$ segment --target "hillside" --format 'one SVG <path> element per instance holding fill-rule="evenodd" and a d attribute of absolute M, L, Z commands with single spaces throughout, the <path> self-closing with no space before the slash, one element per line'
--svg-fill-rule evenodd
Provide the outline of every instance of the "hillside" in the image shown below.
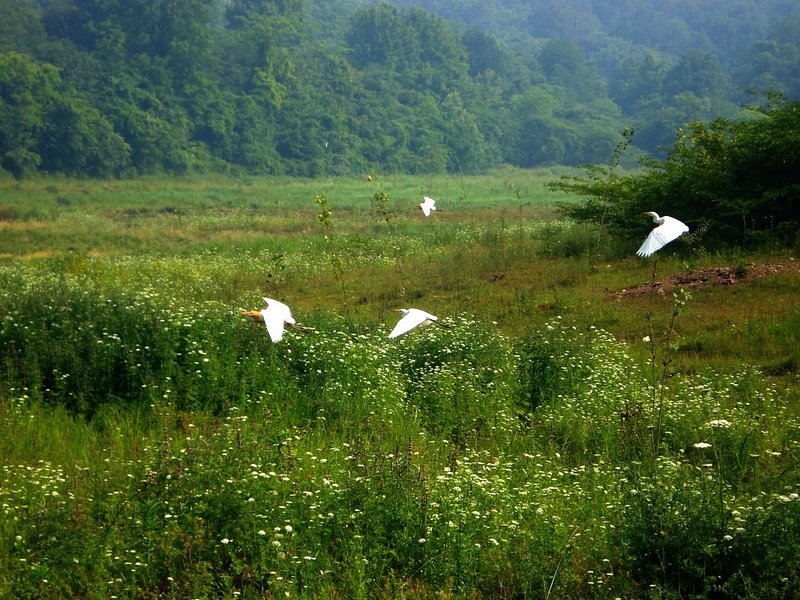
<path fill-rule="evenodd" d="M 672 0 L 668 2 L 623 0 L 585 0 L 567 3 L 550 0 L 523 2 L 511 0 L 397 0 L 392 3 L 401 6 L 416 6 L 437 14 L 465 29 L 480 28 L 511 44 L 530 38 L 546 40 L 563 38 L 575 40 L 590 54 L 610 57 L 610 51 L 643 52 L 653 51 L 678 59 L 690 48 L 709 51 L 727 68 L 731 68 L 746 56 L 750 45 L 766 39 L 779 39 L 790 42 L 786 29 L 797 16 L 796 3 L 784 0 L 750 1 L 724 1 Z"/>
<path fill-rule="evenodd" d="M 503 164 L 524 167 L 558 164 L 606 163 L 626 128 L 635 130 L 629 161 L 644 153 L 658 155 L 684 123 L 737 116 L 740 104 L 754 101 L 751 92 L 778 91 L 791 99 L 800 97 L 800 10 L 791 2 L 612 2 L 601 0 L 572 3 L 469 0 L 377 3 L 354 0 L 249 0 L 89 1 L 0 0 L 4 18 L 0 32 L 0 168 L 18 178 L 39 172 L 96 177 L 206 171 L 313 176 L 372 172 L 475 173 Z"/>

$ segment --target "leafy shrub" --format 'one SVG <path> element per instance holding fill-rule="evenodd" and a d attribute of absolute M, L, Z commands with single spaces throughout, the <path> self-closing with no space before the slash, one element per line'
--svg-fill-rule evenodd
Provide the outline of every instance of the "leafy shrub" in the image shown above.
<path fill-rule="evenodd" d="M 4 318 L 0 335 L 6 349 L 2 366 L 2 377 L 10 387 L 27 389 L 51 403 L 64 405 L 74 412 L 91 417 L 106 401 L 145 406 L 166 398 L 181 408 L 203 407 L 214 411 L 268 389 L 285 390 L 280 384 L 281 366 L 270 366 L 276 352 L 263 352 L 263 335 L 245 327 L 228 312 L 213 304 L 190 307 L 167 307 L 159 299 L 142 292 L 136 295 L 105 294 L 96 288 L 75 285 L 65 281 L 28 283 L 12 279 L 6 289 L 15 291 L 2 296 Z"/>
<path fill-rule="evenodd" d="M 584 176 L 567 177 L 551 186 L 555 189 L 576 192 L 589 198 L 582 204 L 561 206 L 563 213 L 581 222 L 608 223 L 616 235 L 632 240 L 641 237 L 648 226 L 638 213 L 652 210 L 677 217 L 688 224 L 693 232 L 703 231 L 703 243 L 709 246 L 793 246 L 798 237 L 795 203 L 798 177 L 792 166 L 798 162 L 797 136 L 800 129 L 800 103 L 770 95 L 762 106 L 749 107 L 752 117 L 737 121 L 717 117 L 711 124 L 694 123 L 679 131 L 673 146 L 664 160 L 650 159 L 644 161 L 645 172 L 622 177 L 603 167 L 588 167 Z"/>
<path fill-rule="evenodd" d="M 405 380 L 407 401 L 420 415 L 427 428 L 457 443 L 466 443 L 470 440 L 488 438 L 500 440 L 515 430 L 513 399 L 516 388 L 517 359 L 509 340 L 496 332 L 492 332 L 476 321 L 462 316 L 445 323 L 446 327 L 431 325 L 421 332 L 414 332 L 399 339 L 392 359 Z"/>

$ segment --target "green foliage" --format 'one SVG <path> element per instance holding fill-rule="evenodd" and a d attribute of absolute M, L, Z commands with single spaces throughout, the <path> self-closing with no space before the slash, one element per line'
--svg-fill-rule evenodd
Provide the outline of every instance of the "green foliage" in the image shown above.
<path fill-rule="evenodd" d="M 732 498 L 726 484 L 719 480 L 712 463 L 695 467 L 682 467 L 669 460 L 663 460 L 654 476 L 642 479 L 628 499 L 631 509 L 621 535 L 634 575 L 643 589 L 656 587 L 665 597 L 708 597 L 715 593 L 728 597 L 747 597 L 753 595 L 768 598 L 791 597 L 797 590 L 795 578 L 797 551 L 794 546 L 798 507 L 792 496 L 781 494 L 755 496 L 740 503 Z M 776 519 L 783 523 L 781 532 L 776 529 Z M 763 567 L 758 576 L 754 578 L 754 570 Z"/>
<path fill-rule="evenodd" d="M 718 119 L 709 124 L 695 123 L 680 131 L 667 159 L 644 161 L 646 172 L 621 176 L 603 167 L 588 167 L 582 177 L 568 177 L 553 185 L 554 189 L 569 190 L 589 197 L 584 204 L 563 207 L 564 213 L 581 221 L 607 225 L 621 235 L 642 237 L 645 225 L 637 215 L 647 209 L 674 216 L 689 224 L 691 229 L 703 232 L 699 242 L 708 247 L 724 245 L 762 245 L 772 243 L 791 246 L 797 243 L 798 223 L 795 204 L 800 180 L 792 167 L 800 158 L 797 153 L 800 130 L 800 104 L 774 96 L 762 106 L 752 107 L 754 117 L 738 121 Z"/>
<path fill-rule="evenodd" d="M 4 376 L 47 402 L 63 405 L 72 412 L 92 417 L 106 402 L 145 407 L 162 398 L 173 398 L 179 409 L 203 407 L 213 411 L 222 409 L 223 403 L 235 400 L 238 393 L 228 399 L 220 394 L 221 374 L 236 372 L 236 386 L 242 394 L 250 394 L 257 388 L 270 388 L 259 374 L 258 361 L 244 360 L 259 339 L 228 328 L 225 346 L 218 346 L 222 338 L 210 343 L 207 334 L 230 319 L 230 315 L 199 310 L 193 314 L 154 304 L 146 293 L 135 299 L 106 297 L 91 288 L 77 289 L 62 282 L 49 285 L 40 283 L 25 290 L 26 283 L 11 279 L 18 292 L 15 299 L 6 298 L 3 338 L 7 350 L 3 366 Z"/>
<path fill-rule="evenodd" d="M 38 135 L 45 126 L 45 120 L 51 104 L 55 101 L 60 80 L 56 69 L 50 65 L 40 66 L 27 55 L 15 52 L 0 54 L 0 166 L 18 177 L 35 171 L 42 160 L 37 150 Z"/>
<path fill-rule="evenodd" d="M 204 171 L 312 176 L 354 174 L 372 171 L 419 173 L 477 173 L 499 164 L 524 166 L 605 162 L 620 130 L 633 124 L 637 149 L 659 156 L 684 124 L 733 117 L 746 89 L 777 90 L 796 98 L 795 74 L 800 55 L 796 41 L 796 15 L 778 3 L 757 6 L 735 2 L 701 12 L 691 1 L 667 15 L 657 2 L 609 8 L 605 0 L 593 0 L 578 8 L 542 0 L 532 3 L 419 2 L 369 3 L 335 0 L 316 7 L 300 1 L 134 0 L 0 3 L 0 12 L 14 14 L 0 26 L 0 53 L 25 57 L 26 69 L 40 73 L 5 83 L 16 91 L 0 113 L 0 167 L 18 177 L 40 172 L 99 177 Z"/>
<path fill-rule="evenodd" d="M 13 434 L 1 438 L 0 595 L 107 597 L 188 596 L 406 597 L 638 597 L 656 593 L 663 597 L 791 597 L 797 593 L 799 497 L 797 459 L 800 424 L 795 391 L 771 385 L 757 369 L 664 378 L 664 407 L 647 402 L 652 386 L 625 344 L 600 328 L 577 327 L 564 318 L 524 325 L 510 339 L 493 324 L 460 314 L 390 341 L 376 322 L 341 318 L 325 309 L 295 312 L 309 331 L 289 330 L 277 345 L 232 307 L 264 284 L 260 276 L 283 268 L 306 286 L 319 277 L 321 249 L 302 271 L 300 255 L 269 256 L 237 250 L 235 259 L 211 252 L 187 261 L 158 255 L 20 261 L 0 268 L 0 426 Z M 407 226 L 389 211 L 387 194 L 372 196 L 383 229 Z M 651 452 L 652 427 L 658 418 L 665 432 L 660 454 Z M 322 196 L 308 216 L 330 222 L 330 208 Z M 230 305 L 203 300 L 238 285 Z M 234 279 L 235 271 L 259 273 L 251 279 Z M 337 236 L 344 236 L 344 216 L 337 218 Z"/>
<path fill-rule="evenodd" d="M 397 345 L 399 356 L 394 359 L 408 383 L 406 393 L 408 401 L 419 414 L 425 428 L 458 444 L 469 445 L 478 439 L 495 437 L 498 442 L 505 436 L 514 433 L 512 400 L 516 392 L 516 369 L 515 360 L 510 343 L 501 336 L 485 329 L 476 321 L 463 317 L 456 320 L 443 322 L 443 326 L 429 325 L 424 336 L 404 336 Z"/>

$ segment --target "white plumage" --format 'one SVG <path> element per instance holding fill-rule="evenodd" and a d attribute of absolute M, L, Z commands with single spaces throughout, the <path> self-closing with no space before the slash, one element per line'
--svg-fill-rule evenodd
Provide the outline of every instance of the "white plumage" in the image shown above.
<path fill-rule="evenodd" d="M 425 196 L 423 197 L 424 201 L 418 205 L 426 217 L 430 216 L 431 212 L 436 210 L 435 202 L 436 201 L 429 197 Z"/>
<path fill-rule="evenodd" d="M 437 317 L 424 311 L 414 308 L 407 309 L 397 309 L 403 316 L 394 327 L 388 337 L 395 338 L 406 333 L 411 330 L 427 322 L 437 322 Z"/>
<path fill-rule="evenodd" d="M 292 316 L 290 308 L 287 305 L 276 300 L 265 297 L 263 299 L 268 307 L 260 311 L 251 311 L 244 313 L 259 322 L 265 323 L 270 339 L 274 342 L 278 342 L 283 338 L 284 330 L 284 325 L 296 326 L 296 321 Z"/>
<path fill-rule="evenodd" d="M 681 235 L 689 231 L 689 227 L 679 220 L 669 216 L 660 217 L 656 212 L 646 212 L 641 214 L 650 215 L 657 226 L 649 234 L 637 252 L 637 256 L 648 257 Z"/>

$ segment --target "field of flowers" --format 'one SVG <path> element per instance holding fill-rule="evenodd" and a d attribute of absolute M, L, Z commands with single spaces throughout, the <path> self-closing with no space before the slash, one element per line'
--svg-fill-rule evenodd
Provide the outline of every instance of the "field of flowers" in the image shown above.
<path fill-rule="evenodd" d="M 594 243 L 590 234 L 551 217 L 480 221 L 487 204 L 456 208 L 438 224 L 367 209 L 321 217 L 312 194 L 282 226 L 262 214 L 244 219 L 249 209 L 197 213 L 176 201 L 187 227 L 176 227 L 173 214 L 152 211 L 135 225 L 152 244 L 141 252 L 64 250 L 37 257 L 34 246 L 0 264 L 0 559 L 0 596 L 110 598 L 794 598 L 800 596 L 800 398 L 796 369 L 777 378 L 742 360 L 734 369 L 686 368 L 679 325 L 686 320 L 701 328 L 692 303 L 724 305 L 719 297 L 694 299 L 686 292 L 650 301 L 635 340 L 624 339 L 588 321 L 618 309 L 586 310 L 573 280 L 599 268 L 583 254 Z M 260 307 L 262 294 L 287 300 L 308 332 L 290 331 L 276 345 L 240 311 Z M 434 304 L 445 327 L 430 326 L 389 341 L 390 307 Z M 118 214 L 105 203 L 100 210 L 29 219 L 32 232 L 58 218 L 92 221 L 95 232 L 119 239 Z M 524 284 L 529 257 L 553 261 L 541 291 Z M 147 231 L 165 225 L 185 234 L 190 251 Z M 797 293 L 798 280 L 765 287 L 776 303 Z M 784 309 L 786 345 L 800 329 L 797 306 Z M 609 283 L 625 268 L 618 259 L 604 259 L 599 276 Z M 261 246 L 253 240 L 261 228 L 276 228 Z M 218 237 L 213 246 L 202 244 L 202 228 Z M 247 230 L 226 244 L 222 232 Z M 25 219 L 14 219 L 14 235 L 22 235 Z M 482 285 L 460 283 L 478 272 Z"/>

